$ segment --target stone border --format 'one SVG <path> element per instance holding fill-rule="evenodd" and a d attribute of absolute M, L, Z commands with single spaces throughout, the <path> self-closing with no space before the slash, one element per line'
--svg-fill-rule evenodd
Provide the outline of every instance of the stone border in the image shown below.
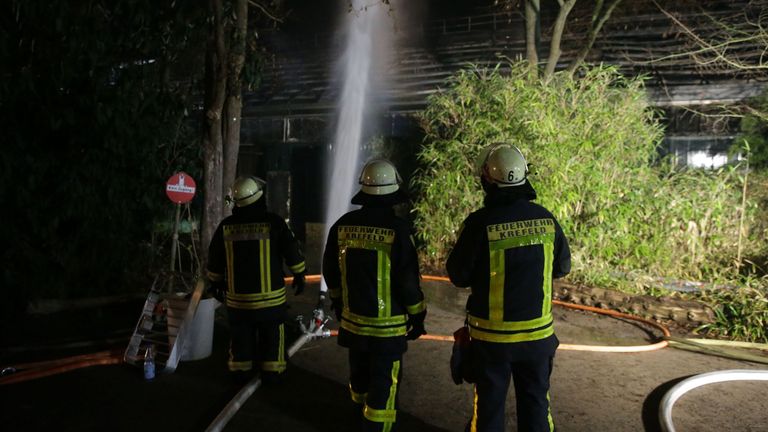
<path fill-rule="evenodd" d="M 656 297 L 645 295 L 636 295 L 605 289 L 579 286 L 557 280 L 554 285 L 554 298 L 571 303 L 620 311 L 646 318 L 669 323 L 688 329 L 714 322 L 715 318 L 714 310 L 708 305 L 694 301 L 677 299 L 670 297 Z M 429 303 L 433 303 L 439 307 L 455 313 L 464 314 L 469 289 L 456 288 L 444 283 L 432 281 L 422 281 L 422 288 Z"/>

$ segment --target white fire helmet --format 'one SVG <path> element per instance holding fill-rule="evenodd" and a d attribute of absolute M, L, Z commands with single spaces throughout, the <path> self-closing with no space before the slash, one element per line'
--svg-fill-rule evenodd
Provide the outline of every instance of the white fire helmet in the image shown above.
<path fill-rule="evenodd" d="M 519 148 L 511 144 L 501 143 L 497 143 L 489 146 L 481 151 L 478 161 L 479 174 L 486 182 L 497 185 L 499 187 L 506 187 L 519 186 L 525 184 L 528 173 L 528 165 L 525 158 Z"/>
<path fill-rule="evenodd" d="M 251 204 L 259 200 L 263 194 L 266 184 L 266 182 L 260 178 L 253 176 L 244 176 L 242 177 L 238 177 L 234 182 L 232 188 L 232 197 L 234 202 L 237 207 L 243 207 Z"/>
<path fill-rule="evenodd" d="M 375 159 L 366 163 L 361 173 L 359 180 L 362 192 L 372 195 L 385 195 L 393 193 L 398 190 L 402 180 L 395 166 L 389 161 L 385 159 Z"/>

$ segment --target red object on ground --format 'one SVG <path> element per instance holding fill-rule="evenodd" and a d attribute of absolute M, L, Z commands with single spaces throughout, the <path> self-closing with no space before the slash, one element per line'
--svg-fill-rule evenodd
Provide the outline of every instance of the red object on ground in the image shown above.
<path fill-rule="evenodd" d="M 169 178 L 166 184 L 166 194 L 171 201 L 178 204 L 186 203 L 192 200 L 195 194 L 196 186 L 194 179 L 185 172 L 178 172 Z"/>

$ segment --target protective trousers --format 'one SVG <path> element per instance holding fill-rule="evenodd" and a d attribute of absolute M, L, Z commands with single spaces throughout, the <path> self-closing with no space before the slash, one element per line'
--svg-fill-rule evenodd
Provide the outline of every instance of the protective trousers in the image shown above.
<path fill-rule="evenodd" d="M 511 376 L 514 381 L 517 417 L 517 431 L 524 432 L 555 431 L 549 403 L 549 379 L 552 368 L 552 357 L 544 357 L 539 361 L 499 362 L 477 359 L 477 379 L 475 387 L 475 398 L 473 415 L 467 428 L 471 432 L 503 432 L 505 428 L 505 402 Z"/>
<path fill-rule="evenodd" d="M 264 376 L 282 373 L 286 369 L 284 325 L 282 321 L 261 321 L 256 319 L 248 313 L 229 313 L 229 319 L 231 336 L 230 351 L 228 366 L 230 371 L 251 371 L 254 367 L 255 361 Z"/>
<path fill-rule="evenodd" d="M 350 377 L 350 390 L 352 401 L 360 405 L 363 415 L 364 431 L 391 432 L 395 426 L 398 403 L 398 387 L 402 373 L 402 354 L 381 354 L 349 349 Z"/>

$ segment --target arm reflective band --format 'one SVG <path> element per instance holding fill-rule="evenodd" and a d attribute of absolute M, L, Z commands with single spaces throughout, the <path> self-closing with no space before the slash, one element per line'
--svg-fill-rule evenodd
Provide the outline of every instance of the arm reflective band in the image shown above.
<path fill-rule="evenodd" d="M 470 326 L 470 337 L 476 339 L 489 342 L 506 343 L 533 341 L 543 339 L 554 334 L 554 327 L 552 326 L 539 330 L 531 332 L 513 333 L 501 333 L 487 332 Z"/>
<path fill-rule="evenodd" d="M 553 321 L 553 317 L 550 313 L 546 315 L 535 319 L 524 321 L 492 321 L 476 317 L 472 315 L 467 315 L 469 325 L 485 330 L 498 331 L 526 331 L 535 330 L 548 325 L 551 325 Z"/>
<path fill-rule="evenodd" d="M 304 261 L 301 262 L 290 266 L 289 265 L 289 270 L 294 274 L 301 273 L 305 271 L 306 269 L 306 265 Z"/>
<path fill-rule="evenodd" d="M 224 279 L 224 275 L 222 274 L 216 273 L 209 270 L 207 272 L 207 277 L 210 281 L 214 282 L 218 282 L 223 280 Z"/>
<path fill-rule="evenodd" d="M 382 327 L 387 326 L 404 325 L 407 321 L 407 317 L 404 315 L 398 315 L 390 317 L 369 317 L 356 314 L 346 310 L 343 313 L 343 318 L 348 321 L 361 325 L 374 326 Z"/>
<path fill-rule="evenodd" d="M 341 321 L 341 328 L 357 335 L 379 337 L 390 337 L 403 336 L 407 333 L 405 324 L 393 327 L 385 327 L 383 328 L 377 327 L 359 326 L 344 319 Z"/>
<path fill-rule="evenodd" d="M 364 414 L 365 418 L 373 422 L 384 423 L 392 423 L 396 421 L 396 415 L 397 411 L 393 409 L 391 410 L 381 410 L 372 408 L 366 405 L 364 409 Z"/>
<path fill-rule="evenodd" d="M 422 301 L 414 305 L 406 306 L 407 313 L 410 315 L 415 315 L 420 313 L 427 309 L 426 308 L 424 301 Z"/>

